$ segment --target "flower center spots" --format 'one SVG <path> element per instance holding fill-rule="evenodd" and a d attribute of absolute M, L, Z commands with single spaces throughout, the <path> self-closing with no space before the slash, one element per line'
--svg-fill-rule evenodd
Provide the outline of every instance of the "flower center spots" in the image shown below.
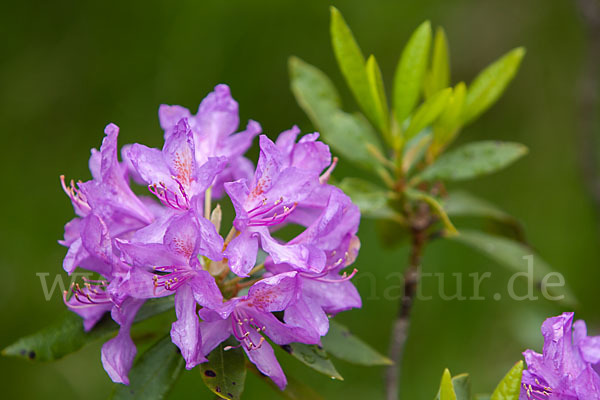
<path fill-rule="evenodd" d="M 84 277 L 84 282 L 83 287 L 76 283 L 72 283 L 70 289 L 63 292 L 63 301 L 67 304 L 67 296 L 70 290 L 72 294 L 71 298 L 75 298 L 76 302 L 75 304 L 70 303 L 68 306 L 75 308 L 83 308 L 101 304 L 106 304 L 111 302 L 111 298 L 105 291 L 107 284 L 106 280 L 90 280 Z"/>
<path fill-rule="evenodd" d="M 270 226 L 282 223 L 295 209 L 297 206 L 297 202 L 290 205 L 283 205 L 285 199 L 281 198 L 273 203 L 269 203 L 267 198 L 264 198 L 260 205 L 248 211 L 248 213 L 250 220 L 247 226 Z"/>
<path fill-rule="evenodd" d="M 178 152 L 175 155 L 173 162 L 173 169 L 178 173 L 174 178 L 179 184 L 184 186 L 189 187 L 191 179 L 192 163 L 191 152 L 190 151 L 184 153 Z"/>
<path fill-rule="evenodd" d="M 154 269 L 157 273 L 152 277 L 154 284 L 154 294 L 157 295 L 161 293 L 160 291 L 175 291 L 185 283 L 189 279 L 195 275 L 195 271 L 188 267 L 180 266 L 164 266 L 162 267 L 154 267 Z"/>

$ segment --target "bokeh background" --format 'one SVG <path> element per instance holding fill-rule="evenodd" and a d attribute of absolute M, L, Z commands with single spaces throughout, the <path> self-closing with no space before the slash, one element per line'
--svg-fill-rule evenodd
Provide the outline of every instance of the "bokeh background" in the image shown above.
<path fill-rule="evenodd" d="M 336 67 L 328 36 L 329 2 L 316 0 L 142 1 L 54 1 L 3 2 L 0 8 L 0 119 L 2 128 L 0 161 L 2 195 L 0 199 L 0 348 L 50 323 L 63 308 L 59 290 L 46 302 L 36 272 L 59 273 L 65 250 L 55 242 L 62 236 L 63 224 L 72 217 L 72 207 L 59 186 L 59 174 L 86 181 L 89 149 L 100 145 L 105 124 L 113 121 L 121 127 L 120 143 L 140 142 L 160 147 L 162 135 L 156 115 L 160 103 L 181 104 L 194 109 L 216 83 L 227 82 L 240 105 L 241 120 L 256 119 L 271 137 L 297 123 L 306 131 L 313 129 L 290 93 L 286 62 L 294 54 L 327 71 L 344 95 L 346 109 L 357 109 Z M 374 1 L 348 0 L 331 2 L 341 10 L 365 53 L 376 54 L 389 90 L 399 54 L 411 31 L 426 18 L 446 28 L 451 47 L 453 81 L 471 80 L 480 69 L 509 49 L 523 44 L 528 51 L 520 72 L 500 102 L 461 135 L 461 140 L 490 139 L 516 140 L 531 148 L 529 156 L 502 172 L 464 186 L 523 220 L 530 242 L 555 269 L 563 274 L 580 301 L 576 316 L 587 319 L 591 331 L 600 334 L 598 287 L 600 281 L 598 213 L 586 190 L 580 167 L 578 93 L 585 56 L 585 31 L 574 0 L 466 0 Z M 442 301 L 437 297 L 416 304 L 402 377 L 404 398 L 419 400 L 434 397 L 444 366 L 454 373 L 470 372 L 476 392 L 489 392 L 527 347 L 541 349 L 540 325 L 544 318 L 565 310 L 547 301 L 492 300 L 492 293 L 504 292 L 510 272 L 459 244 L 439 241 L 428 248 L 422 266 L 426 273 L 492 271 L 493 277 L 481 288 L 488 301 Z M 0 357 L 1 397 L 7 399 L 85 398 L 89 400 L 106 398 L 112 386 L 100 363 L 100 342 L 55 363 L 41 365 Z M 407 249 L 384 249 L 377 243 L 374 223 L 365 219 L 359 228 L 363 246 L 357 263 L 360 273 L 356 282 L 364 298 L 364 307 L 338 317 L 381 352 L 385 352 L 396 302 L 385 298 L 385 290 L 399 283 L 388 274 L 404 269 Z M 315 386 L 328 399 L 381 398 L 383 369 L 358 367 L 340 361 L 336 363 L 346 382 L 331 381 L 283 354 L 280 358 L 287 372 Z M 169 398 L 214 398 L 203 386 L 197 370 L 185 372 Z M 279 396 L 252 375 L 248 378 L 245 399 L 271 399 Z M 336 177 L 355 173 L 354 168 L 342 159 Z M 425 291 L 435 291 L 434 285 L 425 283 Z"/>

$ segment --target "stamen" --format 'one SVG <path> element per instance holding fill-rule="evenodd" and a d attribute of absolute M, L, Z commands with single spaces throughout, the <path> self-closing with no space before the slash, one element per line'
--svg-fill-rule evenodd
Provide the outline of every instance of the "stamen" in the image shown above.
<path fill-rule="evenodd" d="M 321 184 L 327 183 L 330 177 L 338 162 L 338 157 L 334 157 L 332 163 L 327 170 L 323 173 L 319 179 L 319 180 Z"/>

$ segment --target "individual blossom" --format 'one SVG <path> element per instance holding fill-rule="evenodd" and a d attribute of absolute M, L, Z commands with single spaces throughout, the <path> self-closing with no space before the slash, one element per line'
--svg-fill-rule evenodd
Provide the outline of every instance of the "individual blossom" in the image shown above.
<path fill-rule="evenodd" d="M 288 382 L 275 356 L 272 346 L 265 339 L 264 334 L 279 346 L 295 342 L 311 344 L 318 344 L 320 340 L 319 336 L 314 334 L 309 330 L 289 325 L 279 320 L 273 313 L 284 310 L 296 302 L 300 293 L 299 282 L 296 278 L 296 272 L 287 272 L 263 279 L 251 286 L 246 296 L 232 298 L 217 309 L 202 308 L 199 312 L 201 319 L 200 328 L 202 336 L 202 352 L 207 355 L 218 345 L 233 335 L 250 359 L 262 373 L 269 377 L 283 390 Z"/>
<path fill-rule="evenodd" d="M 322 336 L 326 334 L 329 328 L 329 316 L 353 308 L 360 308 L 362 304 L 359 293 L 350 280 L 356 273 L 356 269 L 349 275 L 345 272 L 340 276 L 340 272 L 354 262 L 361 244 L 356 235 L 360 217 L 358 207 L 351 202 L 350 198 L 337 188 L 330 186 L 328 203 L 322 211 L 320 216 L 301 234 L 289 242 L 290 244 L 301 243 L 309 243 L 321 249 L 326 255 L 326 267 L 319 273 L 313 273 L 305 271 L 297 273 L 295 278 L 299 280 L 300 294 L 298 300 L 286 309 L 284 315 L 284 322 L 297 326 L 301 326 L 314 331 L 317 335 Z M 268 258 L 264 265 L 267 271 L 275 274 L 294 270 L 289 264 L 277 264 Z"/>
<path fill-rule="evenodd" d="M 213 198 L 220 198 L 223 194 L 223 183 L 243 178 L 250 179 L 253 171 L 253 164 L 243 156 L 251 145 L 254 138 L 263 131 L 257 122 L 250 120 L 245 130 L 235 134 L 239 126 L 238 104 L 231 96 L 228 85 L 220 84 L 202 101 L 196 115 L 192 115 L 187 108 L 180 106 L 161 105 L 159 109 L 159 118 L 161 126 L 165 133 L 165 141 L 169 138 L 178 122 L 183 118 L 187 119 L 193 133 L 194 153 L 196 163 L 202 165 L 211 157 L 226 157 L 227 165 L 217 176 L 212 189 Z"/>
<path fill-rule="evenodd" d="M 182 118 L 173 128 L 165 141 L 162 151 L 139 144 L 132 145 L 128 152 L 128 158 L 142 180 L 148 184 L 150 190 L 161 202 L 165 206 L 173 210 L 186 211 L 192 208 L 192 200 L 202 202 L 206 190 L 210 187 L 218 173 L 222 171 L 227 161 L 225 157 L 209 157 L 199 164 L 195 157 L 195 145 L 192 131 L 186 118 Z M 195 200 L 197 195 L 202 196 Z"/>
<path fill-rule="evenodd" d="M 155 232 L 151 234 L 162 242 L 145 242 L 139 240 L 150 237 L 147 231 L 162 230 L 162 221 L 157 221 L 157 226 L 150 226 L 141 231 L 129 241 L 119 241 L 118 246 L 125 261 L 143 273 L 152 271 L 153 293 L 148 297 L 158 297 L 175 294 L 175 308 L 177 319 L 172 325 L 171 338 L 180 349 L 189 369 L 206 360 L 201 351 L 201 342 L 198 317 L 196 313 L 196 304 L 207 307 L 216 308 L 222 304 L 223 297 L 214 279 L 203 267 L 198 256 L 205 256 L 218 262 L 222 257 L 223 239 L 219 236 L 211 222 L 201 218 L 197 218 L 192 211 L 170 219 L 164 232 Z"/>
<path fill-rule="evenodd" d="M 573 323 L 573 313 L 564 313 L 559 316 L 547 319 L 542 326 L 542 333 L 544 337 L 544 343 L 542 355 L 531 350 L 523 352 L 528 367 L 523 373 L 520 400 L 600 400 L 600 378 L 597 367 L 600 360 L 600 336 L 594 337 L 588 337 L 585 322 L 580 320 Z"/>
<path fill-rule="evenodd" d="M 237 275 L 246 276 L 255 264 L 257 253 L 259 246 L 272 257 L 275 263 L 287 263 L 301 270 L 321 272 L 325 265 L 325 255 L 317 248 L 306 243 L 282 244 L 271 236 L 270 230 L 284 223 L 289 216 L 293 213 L 299 202 L 303 201 L 319 184 L 319 175 L 315 170 L 301 168 L 289 163 L 289 155 L 284 152 L 263 134 L 260 138 L 260 154 L 256 170 L 252 182 L 243 179 L 225 184 L 225 189 L 233 204 L 236 212 L 234 224 L 238 234 L 228 245 L 225 254 L 229 261 L 231 269 Z"/>

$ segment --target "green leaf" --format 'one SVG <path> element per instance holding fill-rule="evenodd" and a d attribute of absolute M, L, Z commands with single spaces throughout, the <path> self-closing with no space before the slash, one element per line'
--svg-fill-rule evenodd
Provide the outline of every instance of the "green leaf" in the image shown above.
<path fill-rule="evenodd" d="M 387 204 L 389 197 L 386 189 L 370 182 L 359 178 L 349 177 L 343 179 L 337 186 L 350 196 L 353 202 L 360 208 L 362 216 L 374 218 L 384 218 L 398 220 L 403 218 Z"/>
<path fill-rule="evenodd" d="M 518 400 L 521 388 L 521 383 L 523 368 L 523 361 L 518 361 L 501 381 L 492 394 L 490 400 Z"/>
<path fill-rule="evenodd" d="M 289 64 L 292 90 L 299 104 L 307 114 L 324 139 L 328 143 L 343 156 L 372 170 L 378 168 L 378 163 L 369 151 L 367 146 L 373 146 L 381 152 L 381 146 L 372 127 L 363 117 L 346 113 L 340 110 L 340 102 L 338 93 L 329 78 L 317 68 L 295 57 L 290 57 Z"/>
<path fill-rule="evenodd" d="M 404 135 L 404 140 L 409 140 L 411 139 L 425 128 L 433 123 L 444 110 L 449 100 L 452 93 L 452 88 L 447 88 L 437 93 L 427 100 L 416 110 Z"/>
<path fill-rule="evenodd" d="M 427 77 L 425 81 L 425 97 L 428 98 L 443 89 L 448 87 L 450 83 L 450 68 L 448 44 L 446 35 L 443 28 L 438 27 L 434 39 L 433 52 L 430 69 L 427 74 Z"/>
<path fill-rule="evenodd" d="M 555 290 L 548 287 L 544 287 L 544 277 L 554 271 L 551 267 L 528 247 L 520 243 L 504 238 L 476 231 L 462 229 L 459 235 L 452 238 L 454 240 L 477 250 L 502 265 L 516 272 L 527 273 L 529 257 L 532 257 L 534 286 L 542 290 L 547 290 L 551 296 L 564 296 L 562 301 L 569 305 L 575 305 L 576 301 L 575 297 L 566 285 L 562 287 L 562 290 Z"/>
<path fill-rule="evenodd" d="M 114 400 L 137 399 L 159 400 L 164 398 L 176 381 L 180 374 L 185 363 L 178 348 L 173 344 L 169 334 L 156 343 L 145 352 L 141 356 L 136 362 L 129 374 L 130 382 L 129 386 L 121 385 L 116 385 L 110 398 Z"/>
<path fill-rule="evenodd" d="M 444 208 L 447 214 L 451 217 L 476 217 L 496 221 L 509 227 L 517 238 L 522 241 L 524 240 L 524 231 L 520 222 L 514 217 L 505 212 L 486 200 L 481 199 L 465 191 L 452 191 L 444 201 Z"/>
<path fill-rule="evenodd" d="M 375 110 L 375 123 L 388 143 L 392 145 L 392 140 L 389 134 L 389 111 L 382 77 L 380 68 L 374 56 L 372 55 L 367 59 L 366 69 L 370 90 Z"/>
<path fill-rule="evenodd" d="M 422 201 L 428 204 L 436 215 L 438 215 L 446 230 L 445 235 L 446 237 L 450 237 L 454 236 L 458 234 L 458 232 L 449 218 L 440 202 L 432 196 L 424 192 L 414 189 L 410 188 L 406 188 L 405 193 L 408 198 L 415 200 Z"/>
<path fill-rule="evenodd" d="M 467 94 L 463 119 L 464 123 L 466 124 L 472 121 L 496 102 L 515 75 L 525 54 L 525 48 L 519 47 L 509 52 L 499 59 L 484 69 L 475 79 L 469 87 Z"/>
<path fill-rule="evenodd" d="M 86 344 L 115 332 L 118 328 L 117 324 L 113 322 L 108 313 L 88 332 L 84 331 L 82 318 L 73 312 L 66 310 L 58 320 L 38 332 L 20 339 L 3 350 L 2 354 L 8 356 L 15 356 L 37 361 L 51 361 L 59 359 L 78 350 Z M 146 302 L 137 313 L 135 323 L 173 308 L 173 296 L 167 298 L 153 299 Z"/>
<path fill-rule="evenodd" d="M 435 163 L 431 165 L 416 177 L 416 181 L 433 181 L 438 180 L 447 181 L 451 180 L 455 181 L 466 180 L 495 172 L 504 168 L 511 164 L 526 154 L 529 150 L 523 145 L 518 143 L 494 141 L 481 141 L 467 144 L 442 155 Z"/>
<path fill-rule="evenodd" d="M 343 377 L 339 373 L 331 361 L 327 353 L 322 349 L 315 345 L 309 345 L 301 343 L 290 343 L 292 344 L 280 346 L 286 351 L 306 365 L 319 372 L 330 377 L 331 378 L 343 381 Z"/>
<path fill-rule="evenodd" d="M 458 400 L 452 383 L 452 379 L 449 370 L 445 368 L 442 378 L 438 395 L 437 400 Z"/>
<path fill-rule="evenodd" d="M 402 124 L 405 119 L 409 116 L 416 104 L 419 98 L 427 66 L 428 59 L 431 41 L 431 26 L 429 21 L 424 21 L 415 31 L 404 48 L 395 73 L 394 88 L 394 111 L 398 124 Z"/>
<path fill-rule="evenodd" d="M 335 7 L 331 6 L 331 19 L 330 30 L 333 49 L 339 66 L 341 71 L 357 102 L 368 117 L 374 121 L 378 121 L 378 117 L 365 67 L 365 59 L 348 26 L 344 20 L 340 12 Z"/>
<path fill-rule="evenodd" d="M 221 344 L 208 355 L 208 362 L 200 364 L 201 373 L 202 379 L 207 387 L 214 393 L 221 398 L 231 400 L 239 400 L 244 389 L 246 374 L 246 365 L 244 352 L 241 347 L 235 347 L 225 350 L 225 348 L 239 344 L 236 342 L 228 341 Z"/>
<path fill-rule="evenodd" d="M 444 110 L 434 124 L 433 130 L 434 134 L 433 142 L 430 150 L 431 158 L 436 158 L 440 152 L 448 146 L 454 139 L 457 135 L 461 127 L 462 123 L 461 117 L 466 96 L 466 86 L 462 81 L 455 86 Z"/>
<path fill-rule="evenodd" d="M 330 319 L 330 324 L 329 331 L 326 336 L 322 337 L 322 344 L 324 349 L 329 353 L 342 360 L 352 363 L 369 366 L 382 365 L 391 365 L 392 361 L 382 355 L 351 333 L 348 328 L 343 325 Z"/>
<path fill-rule="evenodd" d="M 323 400 L 322 396 L 318 394 L 311 388 L 302 382 L 299 381 L 289 374 L 286 374 L 287 381 L 287 385 L 284 391 L 282 391 L 275 385 L 273 381 L 263 374 L 252 364 L 248 364 L 247 369 L 256 375 L 260 379 L 269 385 L 280 397 L 291 400 L 304 400 L 308 399 L 315 400 Z"/>

